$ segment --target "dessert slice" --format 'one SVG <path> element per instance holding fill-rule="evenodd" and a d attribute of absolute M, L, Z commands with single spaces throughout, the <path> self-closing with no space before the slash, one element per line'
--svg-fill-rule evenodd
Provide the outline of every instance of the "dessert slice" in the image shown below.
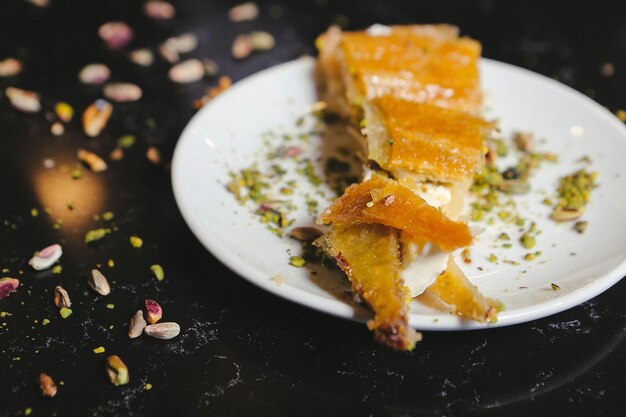
<path fill-rule="evenodd" d="M 331 231 L 319 241 L 327 252 L 336 258 L 340 267 L 346 260 L 347 242 L 360 243 L 342 234 L 352 234 L 352 228 L 358 226 L 361 233 L 376 225 L 394 234 L 398 247 L 398 280 L 413 297 L 425 292 L 449 311 L 481 322 L 493 316 L 493 304 L 479 293 L 456 266 L 449 254 L 453 249 L 470 245 L 472 238 L 467 225 L 459 221 L 465 208 L 467 195 L 475 174 L 484 167 L 484 139 L 494 127 L 479 115 L 482 103 L 478 67 L 481 48 L 479 42 L 458 36 L 458 29 L 449 25 L 376 26 L 364 31 L 347 33 L 333 27 L 318 39 L 319 55 L 316 72 L 320 97 L 328 104 L 328 110 L 337 114 L 352 126 L 367 154 L 366 166 L 370 167 L 364 182 L 348 187 L 343 195 L 322 214 L 320 222 L 331 225 Z M 375 311 L 375 324 L 383 310 L 378 300 L 386 298 L 377 292 L 375 297 L 366 300 Z M 353 284 L 365 282 L 371 287 L 378 279 L 373 275 L 367 278 L 346 272 Z M 359 264 L 355 251 L 347 264 Z"/>

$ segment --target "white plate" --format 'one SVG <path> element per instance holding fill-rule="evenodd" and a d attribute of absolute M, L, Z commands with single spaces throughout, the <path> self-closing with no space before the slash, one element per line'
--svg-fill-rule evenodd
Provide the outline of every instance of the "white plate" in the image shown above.
<path fill-rule="evenodd" d="M 626 273 L 626 174 L 623 167 L 626 150 L 626 128 L 609 112 L 585 96 L 555 81 L 520 68 L 485 59 L 480 63 L 483 83 L 491 110 L 488 116 L 498 118 L 505 135 L 515 130 L 533 131 L 537 137 L 546 139 L 539 148 L 559 154 L 560 164 L 546 164 L 531 181 L 534 192 L 519 199 L 519 206 L 530 217 L 536 220 L 541 231 L 536 249 L 544 252 L 537 260 L 516 266 L 501 262 L 496 264 L 487 261 L 488 254 L 493 252 L 499 257 L 520 260 L 525 252 L 518 243 L 509 249 L 493 249 L 493 236 L 504 230 L 499 227 L 489 228 L 478 237 L 472 250 L 473 263 L 462 268 L 485 295 L 500 299 L 506 306 L 495 326 L 504 326 L 544 317 L 570 308 L 599 294 L 620 280 Z M 197 113 L 182 134 L 174 154 L 172 174 L 175 196 L 183 216 L 195 235 L 214 256 L 238 274 L 265 290 L 290 300 L 336 316 L 359 320 L 368 319 L 369 312 L 338 296 L 347 286 L 341 276 L 323 273 L 312 276 L 307 268 L 294 268 L 288 264 L 289 253 L 299 253 L 299 243 L 269 233 L 248 208 L 241 207 L 225 188 L 229 170 L 249 166 L 257 158 L 263 132 L 288 129 L 317 98 L 312 77 L 313 59 L 304 58 L 265 70 L 238 83 Z M 560 177 L 584 166 L 577 160 L 586 154 L 593 160 L 590 169 L 598 172 L 600 187 L 594 190 L 584 218 L 590 225 L 583 236 L 574 232 L 570 224 L 557 224 L 547 219 L 550 209 L 541 203 L 546 194 L 554 191 Z M 493 327 L 462 320 L 412 302 L 409 324 L 423 330 L 446 330 Z M 295 225 L 311 224 L 311 216 L 302 210 Z M 271 279 L 277 275 L 285 278 L 281 286 Z M 551 283 L 557 283 L 561 290 L 552 290 Z"/>

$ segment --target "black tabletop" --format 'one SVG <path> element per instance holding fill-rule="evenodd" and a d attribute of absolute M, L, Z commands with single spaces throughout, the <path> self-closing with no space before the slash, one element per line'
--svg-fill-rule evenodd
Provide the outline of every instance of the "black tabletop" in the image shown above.
<path fill-rule="evenodd" d="M 626 286 L 623 282 L 584 304 L 548 318 L 505 328 L 462 332 L 428 332 L 412 352 L 396 352 L 375 343 L 363 325 L 323 314 L 270 295 L 229 271 L 196 240 L 182 218 L 174 201 L 168 164 L 182 129 L 194 114 L 193 102 L 218 82 L 216 77 L 178 86 L 167 79 L 170 64 L 156 53 L 158 46 L 169 37 L 189 32 L 197 35 L 199 46 L 184 57 L 211 58 L 234 82 L 260 70 L 314 52 L 314 38 L 334 22 L 352 30 L 376 23 L 447 22 L 458 25 L 463 33 L 481 41 L 484 56 L 521 66 L 557 79 L 586 94 L 614 112 L 626 105 L 626 26 L 619 2 L 407 1 L 259 1 L 260 14 L 256 20 L 233 23 L 227 17 L 229 8 L 238 3 L 203 0 L 177 1 L 175 18 L 159 21 L 145 17 L 141 1 L 50 0 L 49 7 L 38 7 L 35 1 L 0 1 L 0 61 L 11 56 L 24 63 L 21 74 L 0 78 L 0 275 L 19 279 L 22 285 L 0 303 L 0 416 L 199 415 L 234 416 L 626 416 L 625 383 Z M 138 102 L 116 104 L 111 120 L 98 138 L 87 138 L 79 120 L 83 110 L 102 95 L 100 87 L 78 83 L 77 74 L 85 65 L 98 62 L 109 65 L 113 80 L 137 83 L 144 91 Z M 127 337 L 128 320 L 147 298 L 160 301 L 166 319 L 181 324 L 181 335 L 171 340 Z M 257 30 L 269 31 L 277 39 L 274 49 L 236 61 L 230 54 L 235 36 Z M 132 27 L 136 36 L 127 47 L 113 52 L 97 36 L 100 24 L 120 19 Z M 26 264 L 34 252 L 54 242 L 63 245 L 62 270 L 35 272 Z M 4 91 L 9 85 L 40 93 L 42 111 L 31 114 L 12 109 Z M 110 168 L 98 174 L 81 167 L 82 178 L 73 179 L 78 147 L 104 156 Z M 130 369 L 129 385 L 112 386 L 105 373 L 105 358 L 112 353 L 120 356 Z M 50 133 L 57 102 L 69 102 L 76 114 L 59 136 Z M 87 276 L 97 266 L 111 282 L 112 293 L 104 298 L 88 289 Z M 53 302 L 55 285 L 62 285 L 72 297 L 72 315 L 63 320 Z M 154 64 L 144 67 L 128 61 L 127 51 L 145 47 L 155 53 Z M 134 135 L 137 141 L 118 162 L 109 158 L 119 136 Z M 43 371 L 53 377 L 59 387 L 55 398 L 42 397 L 37 380 Z M 86 231 L 100 228 L 112 229 L 104 239 L 88 245 L 84 241 Z M 161 152 L 162 163 L 152 164 L 145 155 L 150 146 Z M 157 282 L 149 268 L 156 263 L 164 268 L 165 279 Z M 144 240 L 140 249 L 129 245 L 130 235 Z M 108 211 L 115 215 L 111 221 L 93 216 Z"/>

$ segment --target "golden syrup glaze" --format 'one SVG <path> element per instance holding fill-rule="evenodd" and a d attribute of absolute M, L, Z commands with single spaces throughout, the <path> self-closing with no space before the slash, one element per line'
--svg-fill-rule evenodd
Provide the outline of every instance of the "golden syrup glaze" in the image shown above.
<path fill-rule="evenodd" d="M 345 226 L 363 223 L 374 224 L 381 224 L 403 231 L 407 234 L 416 238 L 422 238 L 434 243 L 444 250 L 449 251 L 470 245 L 473 240 L 467 224 L 450 220 L 437 209 L 429 205 L 412 191 L 393 180 L 375 174 L 368 180 L 358 184 L 354 184 L 347 188 L 343 195 L 320 215 L 320 221 L 325 224 L 331 223 L 335 226 Z"/>
<path fill-rule="evenodd" d="M 493 129 L 493 124 L 471 114 L 407 101 L 386 96 L 375 100 L 389 135 L 387 157 L 387 161 L 377 161 L 383 168 L 392 171 L 398 169 L 407 169 L 442 182 L 452 182 L 470 178 L 481 169 L 484 163 L 483 138 Z"/>

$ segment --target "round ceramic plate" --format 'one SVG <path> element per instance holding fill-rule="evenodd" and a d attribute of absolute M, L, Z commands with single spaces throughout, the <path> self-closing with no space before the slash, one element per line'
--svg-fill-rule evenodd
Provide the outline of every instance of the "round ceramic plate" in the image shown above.
<path fill-rule="evenodd" d="M 531 221 L 535 221 L 540 232 L 532 252 L 542 252 L 534 261 L 524 261 L 524 255 L 530 251 L 512 239 L 512 247 L 505 249 L 496 237 L 503 231 L 519 237 L 519 230 L 503 223 L 484 224 L 472 248 L 472 262 L 461 266 L 472 282 L 487 296 L 499 299 L 506 306 L 495 326 L 510 325 L 548 316 L 579 304 L 608 289 L 626 274 L 626 235 L 623 231 L 626 220 L 626 176 L 623 163 L 626 152 L 626 128 L 609 112 L 585 96 L 553 80 L 510 65 L 484 59 L 480 63 L 483 87 L 487 96 L 488 118 L 497 119 L 504 137 L 521 130 L 535 133 L 539 150 L 557 153 L 560 162 L 544 164 L 531 179 L 532 192 L 516 199 L 518 209 Z M 301 118 L 316 100 L 313 72 L 314 59 L 303 58 L 265 70 L 238 83 L 199 111 L 183 131 L 174 155 L 172 173 L 175 196 L 184 218 L 195 235 L 214 256 L 238 274 L 265 290 L 300 304 L 337 316 L 359 320 L 371 317 L 370 313 L 345 295 L 350 288 L 342 274 L 327 268 L 309 267 L 297 268 L 289 264 L 289 257 L 300 252 L 299 242 L 272 234 L 255 213 L 253 206 L 242 206 L 226 188 L 230 173 L 252 165 L 267 163 L 263 147 L 305 122 Z M 594 190 L 583 219 L 589 222 L 585 234 L 575 233 L 571 223 L 558 224 L 548 219 L 551 208 L 541 203 L 545 198 L 554 195 L 559 178 L 583 167 L 598 173 L 599 187 Z M 466 321 L 413 301 L 410 310 L 410 325 L 423 330 L 452 330 L 490 327 L 494 326 Z M 292 213 L 295 226 L 312 225 L 313 217 L 306 209 L 306 200 L 316 190 L 305 181 L 298 181 L 298 192 L 291 197 L 298 209 Z M 314 134 L 301 144 L 313 162 L 322 145 Z M 488 261 L 491 254 L 498 258 L 496 262 Z M 580 162 L 583 157 L 592 162 Z"/>

